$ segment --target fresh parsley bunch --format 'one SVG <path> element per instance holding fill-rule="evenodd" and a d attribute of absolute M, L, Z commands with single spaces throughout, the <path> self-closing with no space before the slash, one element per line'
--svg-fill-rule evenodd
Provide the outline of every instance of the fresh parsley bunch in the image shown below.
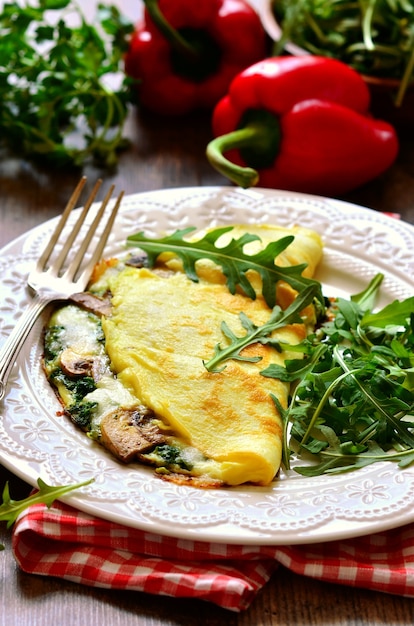
<path fill-rule="evenodd" d="M 36 158 L 57 166 L 70 165 L 80 166 L 91 159 L 106 167 L 116 164 L 118 151 L 127 145 L 122 133 L 130 94 L 129 81 L 122 72 L 122 57 L 127 45 L 127 36 L 133 27 L 114 6 L 99 5 L 93 25 L 87 22 L 78 4 L 71 0 L 38 0 L 37 4 L 6 2 L 0 15 L 0 146 L 21 157 Z"/>

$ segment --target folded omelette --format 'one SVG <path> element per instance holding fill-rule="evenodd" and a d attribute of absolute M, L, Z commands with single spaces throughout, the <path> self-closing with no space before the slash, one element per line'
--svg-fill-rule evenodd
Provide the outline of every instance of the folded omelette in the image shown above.
<path fill-rule="evenodd" d="M 124 462 L 138 461 L 155 465 L 159 474 L 175 481 L 189 480 L 202 486 L 253 484 L 268 485 L 279 472 L 282 450 L 282 423 L 271 394 L 286 408 L 289 394 L 289 384 L 262 376 L 260 372 L 273 363 L 283 365 L 285 359 L 298 357 L 258 342 L 242 351 L 242 357 L 261 357 L 256 361 L 230 359 L 220 371 L 208 372 L 204 364 L 212 357 L 216 346 L 227 343 L 222 330 L 223 321 L 238 338 L 246 333 L 239 315 L 242 311 L 257 327 L 266 324 L 271 312 L 260 292 L 260 276 L 249 276 L 258 296 L 253 300 L 241 292 L 229 293 L 221 268 L 206 260 L 197 261 L 198 282 L 191 281 L 183 271 L 181 261 L 173 255 L 165 254 L 155 268 L 126 266 L 111 272 L 109 279 L 110 308 L 98 317 L 103 339 L 85 348 L 85 338 L 74 338 L 83 325 L 82 314 L 91 322 L 91 312 L 72 304 L 56 312 L 49 325 L 49 334 L 56 338 L 57 328 L 73 327 L 60 338 L 60 351 L 46 351 L 46 371 L 62 397 L 66 394 L 65 406 L 70 417 L 75 418 L 83 402 L 91 408 L 89 421 L 80 426 Z M 293 233 L 295 239 L 275 261 L 280 265 L 306 264 L 305 275 L 312 277 L 322 254 L 321 240 L 315 232 L 304 228 L 287 229 L 270 226 L 240 226 L 222 237 L 238 237 L 245 231 L 260 236 L 260 240 L 247 244 L 252 254 L 271 241 Z M 89 360 L 90 367 L 78 368 L 93 381 L 91 388 L 82 398 L 71 416 L 70 406 L 74 399 L 67 387 L 68 366 L 61 377 L 52 374 L 65 360 L 65 351 L 81 360 Z M 304 339 L 310 327 L 305 321 L 274 330 L 273 337 L 284 344 L 293 345 Z M 283 309 L 294 299 L 295 293 L 287 284 L 279 283 L 277 287 L 277 301 Z M 314 319 L 310 309 L 304 319 L 311 324 Z"/>

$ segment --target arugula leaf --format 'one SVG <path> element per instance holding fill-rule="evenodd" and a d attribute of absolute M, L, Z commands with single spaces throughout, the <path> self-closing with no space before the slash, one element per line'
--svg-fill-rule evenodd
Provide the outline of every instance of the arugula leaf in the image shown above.
<path fill-rule="evenodd" d="M 44 504 L 49 508 L 55 500 L 72 491 L 78 489 L 91 483 L 93 479 L 71 485 L 61 486 L 49 486 L 39 477 L 37 482 L 39 489 L 38 491 L 21 500 L 13 500 L 10 496 L 8 483 L 5 484 L 2 496 L 2 502 L 0 505 L 0 521 L 7 521 L 7 528 L 11 527 L 19 515 L 30 506 L 36 504 Z M 5 548 L 1 544 L 0 549 Z"/>
<path fill-rule="evenodd" d="M 196 261 L 203 258 L 208 259 L 221 266 L 226 279 L 230 293 L 234 294 L 238 285 L 250 299 L 256 299 L 256 293 L 247 275 L 247 271 L 254 270 L 259 274 L 262 280 L 262 290 L 263 296 L 268 306 L 273 309 L 276 303 L 276 294 L 275 285 L 280 279 L 286 282 L 299 293 L 310 285 L 315 288 L 316 296 L 320 302 L 324 302 L 321 291 L 321 284 L 317 281 L 303 277 L 302 273 L 306 266 L 305 264 L 287 267 L 282 267 L 275 264 L 275 258 L 293 241 L 293 236 L 288 236 L 267 245 L 265 249 L 254 255 L 245 254 L 243 250 L 245 244 L 255 240 L 261 240 L 257 235 L 245 234 L 237 239 L 233 239 L 226 245 L 220 248 L 215 245 L 220 236 L 232 230 L 233 227 L 218 228 L 208 232 L 200 239 L 196 241 L 189 241 L 184 238 L 197 229 L 193 227 L 188 227 L 165 237 L 157 239 L 148 239 L 142 231 L 127 238 L 127 245 L 142 248 L 147 254 L 150 267 L 153 267 L 159 255 L 165 252 L 171 252 L 177 255 L 183 262 L 183 269 L 191 280 L 198 283 L 198 277 L 196 267 Z"/>
<path fill-rule="evenodd" d="M 377 382 L 371 379 L 370 384 L 365 383 L 360 381 L 353 371 L 349 369 L 345 361 L 340 354 L 339 350 L 335 346 L 334 351 L 335 357 L 344 371 L 343 377 L 349 375 L 353 377 L 356 384 L 359 388 L 361 393 L 376 412 L 379 420 L 382 416 L 392 426 L 396 434 L 398 433 L 402 435 L 406 444 L 414 449 L 414 437 L 410 434 L 409 425 L 401 421 L 401 410 L 404 417 L 414 406 L 414 398 L 410 405 L 402 405 L 397 395 L 391 398 L 384 397 L 384 395 L 376 393 L 377 386 L 385 390 L 388 382 L 386 376 L 381 372 L 378 373 L 377 384 L 374 388 L 371 382 Z M 395 386 L 391 384 L 393 391 Z"/>
<path fill-rule="evenodd" d="M 372 309 L 375 305 L 376 300 L 380 286 L 384 279 L 384 275 L 378 272 L 363 291 L 358 294 L 351 295 L 350 298 L 351 301 L 357 303 L 361 309 L 366 310 Z"/>
<path fill-rule="evenodd" d="M 366 327 L 371 325 L 382 329 L 389 325 L 392 326 L 404 325 L 414 312 L 414 297 L 410 297 L 402 302 L 397 300 L 384 307 L 381 311 L 374 313 L 367 311 L 364 315 L 361 321 L 361 326 Z"/>
<path fill-rule="evenodd" d="M 320 343 L 312 352 L 309 357 L 300 359 L 292 359 L 286 360 L 284 366 L 276 364 L 272 364 L 260 372 L 265 377 L 278 379 L 284 382 L 294 382 L 301 379 L 314 368 L 315 364 L 320 360 L 327 348 L 328 347 Z M 289 351 L 294 351 L 294 347 L 301 348 L 302 346 L 302 351 L 305 355 L 308 351 L 305 344 L 298 344 L 298 346 L 289 346 Z"/>
<path fill-rule="evenodd" d="M 409 465 L 414 461 L 414 449 L 389 453 L 382 448 L 374 441 L 370 441 L 367 447 L 364 451 L 358 451 L 352 443 L 342 444 L 339 439 L 329 427 L 321 427 L 329 442 L 329 447 L 320 452 L 319 455 L 321 462 L 315 465 L 309 466 L 301 466 L 295 467 L 295 471 L 303 476 L 310 477 L 319 476 L 323 474 L 331 474 L 354 470 L 382 461 L 391 461 L 398 462 L 400 468 Z"/>
<path fill-rule="evenodd" d="M 300 313 L 304 308 L 312 302 L 317 293 L 317 287 L 312 285 L 308 287 L 298 295 L 289 307 L 284 312 L 277 304 L 273 309 L 268 321 L 263 326 L 256 326 L 242 311 L 239 315 L 243 326 L 247 331 L 244 336 L 238 337 L 230 330 L 225 322 L 222 323 L 222 330 L 226 337 L 230 340 L 230 344 L 224 348 L 217 344 L 214 350 L 214 355 L 208 362 L 202 361 L 208 372 L 219 372 L 223 370 L 225 366 L 218 368 L 219 364 L 229 359 L 234 359 L 243 361 L 254 362 L 260 361 L 262 357 L 246 357 L 239 354 L 243 349 L 255 343 L 268 344 L 280 349 L 280 344 L 270 336 L 273 331 L 294 323 L 303 323 Z"/>
<path fill-rule="evenodd" d="M 414 462 L 414 311 L 414 299 L 410 297 L 403 301 L 395 301 L 377 312 L 371 311 L 383 275 L 378 275 L 368 286 L 365 292 L 349 299 L 339 298 L 333 303 L 333 316 L 305 341 L 303 366 L 298 359 L 287 362 L 285 374 L 269 368 L 261 374 L 295 382 L 287 417 L 291 425 L 290 446 L 312 457 L 318 462 L 310 467 L 297 466 L 294 470 L 305 476 L 313 476 L 359 468 L 376 461 L 398 461 L 401 467 Z"/>
<path fill-rule="evenodd" d="M 130 81 L 123 73 L 123 55 L 127 45 L 127 35 L 134 29 L 115 7 L 100 5 L 96 16 L 92 23 L 87 22 L 77 2 L 70 0 L 39 0 L 31 5 L 19 2 L 6 2 L 0 14 L 1 45 L 0 52 L 0 146 L 19 156 L 41 160 L 55 166 L 72 165 L 79 166 L 92 159 L 107 167 L 116 164 L 118 152 L 128 144 L 122 134 L 130 99 Z M 118 84 L 111 89 L 115 76 Z"/>

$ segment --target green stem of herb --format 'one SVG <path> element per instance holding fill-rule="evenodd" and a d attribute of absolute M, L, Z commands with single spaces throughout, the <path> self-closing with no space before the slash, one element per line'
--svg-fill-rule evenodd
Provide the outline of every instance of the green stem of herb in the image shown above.
<path fill-rule="evenodd" d="M 358 443 L 363 444 L 370 440 L 377 430 L 378 426 L 378 422 L 374 422 L 362 432 L 360 434 L 357 440 Z"/>
<path fill-rule="evenodd" d="M 375 47 L 372 37 L 372 21 L 375 7 L 376 3 L 376 0 L 370 0 L 364 12 L 363 16 L 362 25 L 362 29 L 363 39 L 367 50 L 373 51 Z"/>
<path fill-rule="evenodd" d="M 313 31 L 319 41 L 322 45 L 326 44 L 328 40 L 327 39 L 324 33 L 317 23 L 314 19 L 311 13 L 307 12 L 306 14 L 306 18 L 308 23 L 310 27 Z"/>
<path fill-rule="evenodd" d="M 353 376 L 358 370 L 349 370 L 337 347 L 335 347 L 333 352 L 339 364 L 346 373 L 352 375 L 356 383 L 362 392 L 379 413 L 383 415 L 388 422 L 392 424 L 393 427 L 397 432 L 402 433 L 408 445 L 414 448 L 414 440 L 406 431 L 402 429 L 399 420 L 405 415 L 401 413 L 391 415 L 385 411 L 381 405 L 373 395 L 368 393 L 367 389 L 365 387 L 357 378 Z"/>
<path fill-rule="evenodd" d="M 413 75 L 414 69 L 414 42 L 413 44 L 413 48 L 405 69 L 403 76 L 400 82 L 398 91 L 395 100 L 395 106 L 400 107 L 403 101 L 404 96 L 408 87 L 410 81 Z"/>
<path fill-rule="evenodd" d="M 328 400 L 332 393 L 335 388 L 339 385 L 342 380 L 360 370 L 353 370 L 351 371 L 346 371 L 331 383 L 326 390 L 321 399 L 315 411 L 312 416 L 312 418 L 302 439 L 300 445 L 302 446 L 306 443 L 317 420 L 321 413 L 324 406 Z"/>
<path fill-rule="evenodd" d="M 411 448 L 409 449 L 392 453 L 377 454 L 377 453 L 371 455 L 364 451 L 364 457 L 369 458 L 370 456 L 377 461 L 385 460 L 390 462 L 395 457 L 407 456 L 413 454 L 413 449 Z M 359 455 L 353 455 L 336 453 L 329 450 L 324 450 L 323 453 L 324 457 L 338 458 L 345 459 L 349 459 L 354 460 Z"/>

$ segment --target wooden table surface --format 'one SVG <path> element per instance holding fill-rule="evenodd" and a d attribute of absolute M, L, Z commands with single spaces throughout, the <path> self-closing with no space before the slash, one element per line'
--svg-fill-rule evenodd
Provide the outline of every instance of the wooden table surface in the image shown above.
<path fill-rule="evenodd" d="M 258 626 L 281 625 L 286 626 L 313 625 L 376 626 L 412 624 L 414 620 L 414 601 L 389 595 L 324 583 L 298 576 L 281 567 L 245 613 L 236 614 L 207 603 L 153 596 L 132 592 L 120 592 L 89 588 L 63 581 L 24 574 L 17 567 L 10 548 L 11 534 L 2 523 L 0 527 L 0 543 L 5 543 L 5 551 L 0 554 L 0 626 L 106 624 L 128 626 L 201 626 Z M 132 148 L 122 155 L 117 171 L 107 173 L 88 166 L 84 171 L 91 186 L 97 176 L 102 176 L 106 187 L 111 182 L 128 193 L 176 187 L 228 184 L 225 180 L 210 167 L 204 154 L 206 144 L 210 138 L 209 115 L 196 114 L 184 120 L 170 120 L 132 111 L 128 121 L 127 132 L 132 141 Z M 58 214 L 79 178 L 80 171 L 46 172 L 20 160 L 5 158 L 0 159 L 0 246 L 4 245 L 29 229 Z M 343 198 L 379 211 L 396 211 L 407 221 L 414 223 L 414 132 L 402 132 L 400 155 L 395 165 L 379 179 Z M 26 495 L 30 488 L 0 465 L 0 491 L 9 480 L 12 497 L 18 498 Z"/>

